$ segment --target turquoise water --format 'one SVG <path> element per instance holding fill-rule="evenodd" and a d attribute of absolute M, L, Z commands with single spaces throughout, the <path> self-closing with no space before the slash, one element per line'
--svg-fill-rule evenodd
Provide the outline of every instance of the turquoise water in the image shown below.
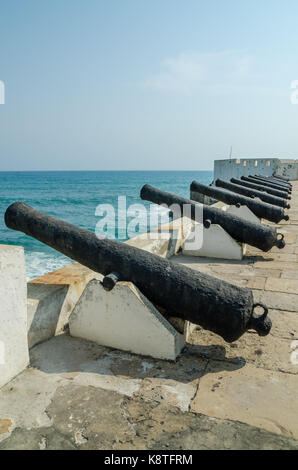
<path fill-rule="evenodd" d="M 143 185 L 148 183 L 161 189 L 178 194 L 185 197 L 189 197 L 189 185 L 194 179 L 206 184 L 211 183 L 214 173 L 210 171 L 144 172 L 140 171 L 116 172 L 87 171 L 85 172 L 0 172 L 0 209 L 1 213 L 0 230 L 0 243 L 5 244 L 21 245 L 25 248 L 27 276 L 29 280 L 52 270 L 57 269 L 70 262 L 69 258 L 64 256 L 34 239 L 23 234 L 6 228 L 3 218 L 5 210 L 11 203 L 19 200 L 23 201 L 37 209 L 93 231 L 101 217 L 95 216 L 95 210 L 98 204 L 112 204 L 116 210 L 117 217 L 118 196 L 127 196 L 127 205 L 138 203 L 143 203 L 148 209 L 149 203 L 142 201 L 139 196 L 140 190 Z M 116 238 L 123 240 L 128 238 L 127 233 L 120 236 L 116 232 Z"/>

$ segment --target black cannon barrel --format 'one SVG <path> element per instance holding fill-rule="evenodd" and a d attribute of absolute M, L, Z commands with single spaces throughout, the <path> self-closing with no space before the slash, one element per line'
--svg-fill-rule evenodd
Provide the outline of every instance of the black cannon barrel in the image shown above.
<path fill-rule="evenodd" d="M 268 176 L 258 175 L 258 174 L 254 176 L 257 176 L 268 179 L 269 180 L 278 184 L 280 184 L 289 188 L 291 188 L 291 183 L 280 179 L 274 176 Z"/>
<path fill-rule="evenodd" d="M 277 184 L 281 186 L 285 187 L 289 189 L 291 189 L 291 184 L 290 184 L 287 182 L 279 180 L 271 176 L 267 176 L 257 174 L 253 175 L 249 175 L 252 176 L 263 179 L 267 181 L 269 181 L 275 184 Z"/>
<path fill-rule="evenodd" d="M 258 178 L 255 176 L 247 176 L 246 178 L 254 183 L 259 184 L 268 188 L 275 189 L 279 190 L 277 191 L 281 191 L 286 192 L 290 197 L 290 191 L 286 188 L 282 187 L 270 182 L 270 181 L 264 179 Z M 243 177 L 242 175 L 241 180 Z"/>
<path fill-rule="evenodd" d="M 107 275 L 114 273 L 117 279 L 133 282 L 147 298 L 155 304 L 164 308 L 173 315 L 200 325 L 204 328 L 220 335 L 228 342 L 236 341 L 247 329 L 254 329 L 261 335 L 267 335 L 271 327 L 271 322 L 267 315 L 268 309 L 263 305 L 264 311 L 263 315 L 256 315 L 255 308 L 260 304 L 254 304 L 252 290 L 241 288 L 178 264 L 124 243 L 97 237 L 95 233 L 42 213 L 21 202 L 17 202 L 9 206 L 5 214 L 5 222 L 9 228 L 23 232 L 28 235 L 33 237 L 95 271 Z"/>
<path fill-rule="evenodd" d="M 265 178 L 263 179 L 267 182 L 270 182 L 272 184 L 277 185 L 282 188 L 286 191 L 290 192 L 291 194 L 292 190 L 292 187 L 284 183 L 279 180 L 274 179 L 270 178 Z M 257 177 L 260 178 L 264 178 L 262 177 Z"/>
<path fill-rule="evenodd" d="M 255 175 L 250 175 L 257 178 L 264 179 L 262 180 L 268 181 L 274 184 L 276 184 L 290 190 L 291 189 L 291 185 L 289 183 L 279 180 L 276 179 L 276 178 L 269 176 L 257 175 L 257 174 Z"/>
<path fill-rule="evenodd" d="M 287 192 L 289 195 L 290 193 L 291 192 L 287 189 L 271 182 L 270 182 L 267 180 L 259 178 L 260 177 L 249 176 L 248 179 L 253 182 L 258 183 L 271 188 Z"/>
<path fill-rule="evenodd" d="M 241 194 L 249 198 L 256 197 L 260 199 L 265 203 L 282 208 L 290 209 L 290 206 L 286 200 L 278 197 L 267 194 L 261 191 L 245 187 L 241 185 L 235 184 L 235 183 L 220 179 L 215 180 L 215 184 L 217 187 L 221 187 L 234 192 L 238 194 Z M 276 214 L 278 218 L 283 212 L 282 210 L 281 213 L 278 217 L 278 213 Z M 267 219 L 270 220 L 272 219 Z"/>
<path fill-rule="evenodd" d="M 274 245 L 282 249 L 285 245 L 283 234 L 277 232 L 275 228 L 266 225 L 253 223 L 245 220 L 239 217 L 225 212 L 219 209 L 206 205 L 201 205 L 203 212 L 203 222 L 211 221 L 211 223 L 220 225 L 232 238 L 239 242 L 245 243 L 258 248 L 264 251 L 269 251 Z M 188 199 L 166 192 L 147 184 L 141 190 L 140 198 L 160 205 L 165 204 L 169 207 L 174 204 L 179 206 L 183 210 L 185 205 L 191 208 L 191 212 L 190 217 L 196 221 L 197 210 L 196 209 L 198 203 Z M 184 215 L 188 216 L 188 212 Z"/>
<path fill-rule="evenodd" d="M 222 180 L 216 180 L 215 184 L 220 187 L 209 186 L 201 184 L 195 181 L 191 185 L 191 191 L 195 191 L 223 202 L 230 205 L 246 205 L 257 217 L 266 219 L 276 223 L 283 219 L 288 220 L 289 216 L 284 214 L 284 210 L 279 207 L 259 201 L 255 200 L 251 197 L 247 197 L 241 194 L 237 194 L 225 187 L 233 184 Z"/>
<path fill-rule="evenodd" d="M 281 198 L 290 200 L 291 198 L 287 191 L 282 191 L 271 188 L 268 186 L 263 186 L 261 182 L 257 182 L 256 179 L 253 183 L 248 177 L 242 176 L 241 179 L 233 178 L 232 177 L 230 181 L 236 184 L 238 184 L 243 185 L 252 189 L 256 189 Z"/>
<path fill-rule="evenodd" d="M 287 193 L 291 192 L 291 188 L 288 187 L 283 184 L 269 179 L 264 177 L 258 176 L 249 175 L 249 177 L 262 182 L 268 184 L 277 189 L 283 190 L 289 192 Z"/>
<path fill-rule="evenodd" d="M 284 185 L 287 188 L 292 189 L 292 184 L 286 182 L 282 180 L 276 178 L 274 177 L 270 177 L 272 178 L 267 178 L 271 181 L 275 183 Z"/>
<path fill-rule="evenodd" d="M 290 180 L 288 178 L 281 176 L 273 175 L 272 177 L 278 180 L 280 180 L 289 184 L 290 185 L 291 185 Z"/>

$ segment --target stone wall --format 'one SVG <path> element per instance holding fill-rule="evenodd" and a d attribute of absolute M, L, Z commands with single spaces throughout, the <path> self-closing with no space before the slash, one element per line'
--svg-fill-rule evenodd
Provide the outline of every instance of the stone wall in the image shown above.
<path fill-rule="evenodd" d="M 232 160 L 226 159 L 228 160 L 214 160 L 214 179 L 220 178 L 225 179 L 235 178 L 239 178 L 242 176 L 248 176 L 252 174 L 259 174 L 267 176 L 271 175 L 276 171 L 279 161 L 278 159 L 230 159 Z"/>
<path fill-rule="evenodd" d="M 26 368 L 29 362 L 27 335 L 27 319 L 26 296 L 26 276 L 24 250 L 22 247 L 6 245 L 0 245 L 0 295 L 1 299 L 0 306 L 0 388 L 7 383 Z"/>
<path fill-rule="evenodd" d="M 279 176 L 284 176 L 292 180 L 298 180 L 298 160 L 291 160 L 274 158 L 276 159 L 268 158 L 254 159 L 248 158 L 250 159 L 238 159 L 216 160 L 214 162 L 214 179 L 220 178 L 224 179 L 239 178 L 242 176 L 247 176 L 257 174 L 268 176 L 275 174 Z"/>

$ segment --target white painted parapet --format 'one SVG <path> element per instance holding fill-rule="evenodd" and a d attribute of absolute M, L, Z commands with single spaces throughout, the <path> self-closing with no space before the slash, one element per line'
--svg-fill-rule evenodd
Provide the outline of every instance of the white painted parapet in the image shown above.
<path fill-rule="evenodd" d="M 106 291 L 99 280 L 92 280 L 88 284 L 70 317 L 69 324 L 71 336 L 77 337 L 92 341 L 98 344 L 151 357 L 170 360 L 175 360 L 185 344 L 185 334 L 180 334 L 139 290 L 130 282 L 120 282 L 110 291 Z M 185 324 L 185 330 L 190 327 Z"/>
<path fill-rule="evenodd" d="M 26 280 L 24 249 L 21 247 L 5 245 L 0 245 L 0 350 L 0 387 L 7 383 L 26 368 L 29 363 L 29 358 L 27 336 L 27 331 Z"/>
<path fill-rule="evenodd" d="M 265 176 L 271 176 L 277 168 L 280 159 L 265 158 L 261 159 L 256 159 L 248 158 L 246 159 L 237 159 L 215 160 L 214 163 L 214 181 L 218 178 L 229 180 L 233 177 L 235 178 L 239 178 L 242 176 L 248 176 L 254 174 L 259 174 Z"/>
<path fill-rule="evenodd" d="M 242 159 L 232 159 L 214 160 L 214 181 L 218 178 L 229 180 L 233 177 L 238 179 L 242 176 L 246 176 L 258 174 L 264 176 L 273 176 L 271 175 L 283 176 L 292 180 L 298 180 L 298 160 L 293 159 L 271 158 L 246 158 Z"/>

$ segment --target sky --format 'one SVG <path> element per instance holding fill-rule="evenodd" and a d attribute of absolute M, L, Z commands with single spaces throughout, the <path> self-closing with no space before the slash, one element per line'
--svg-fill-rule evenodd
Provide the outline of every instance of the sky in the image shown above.
<path fill-rule="evenodd" d="M 292 83 L 298 80 L 298 0 L 251 0 L 247 2 L 236 0 L 0 0 L 0 92 L 5 91 L 5 103 L 0 105 L 0 171 L 31 170 L 212 170 L 214 159 L 229 158 L 231 145 L 233 158 L 298 158 L 298 103 L 294 105 Z"/>

